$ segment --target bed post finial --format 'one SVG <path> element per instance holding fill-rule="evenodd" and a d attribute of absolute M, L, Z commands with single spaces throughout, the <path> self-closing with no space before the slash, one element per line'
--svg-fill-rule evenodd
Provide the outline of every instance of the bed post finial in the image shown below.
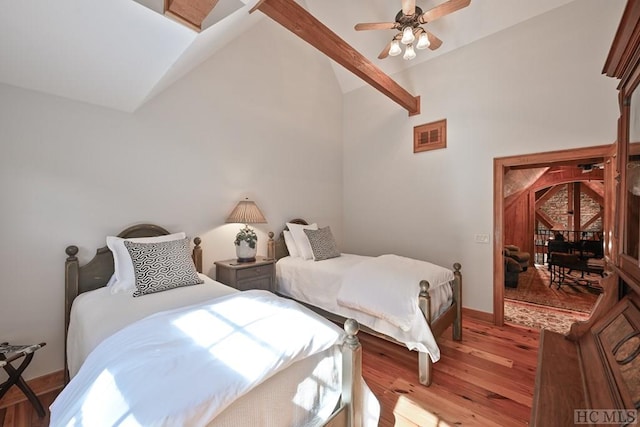
<path fill-rule="evenodd" d="M 202 249 L 200 246 L 201 242 L 201 238 L 197 237 L 196 236 L 193 240 L 195 246 L 192 252 L 192 258 L 194 262 L 197 272 L 202 273 L 203 271 L 202 253 Z"/>
<path fill-rule="evenodd" d="M 359 340 L 356 335 L 359 331 L 359 323 L 354 319 L 350 318 L 345 321 L 344 326 L 344 330 L 348 334 L 344 342 L 352 348 L 359 346 Z"/>
<path fill-rule="evenodd" d="M 268 234 L 269 239 L 267 243 L 267 258 L 270 260 L 275 259 L 275 241 L 273 240 L 274 234 L 271 230 Z"/>
<path fill-rule="evenodd" d="M 68 261 L 71 261 L 76 259 L 76 256 L 79 250 L 77 246 L 71 245 L 66 248 L 65 251 L 68 256 Z"/>

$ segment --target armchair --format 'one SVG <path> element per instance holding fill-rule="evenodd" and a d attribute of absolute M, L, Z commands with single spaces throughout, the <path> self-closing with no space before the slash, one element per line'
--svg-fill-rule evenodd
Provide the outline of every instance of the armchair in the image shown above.
<path fill-rule="evenodd" d="M 530 257 L 530 253 L 521 251 L 519 247 L 514 245 L 505 245 L 504 252 L 505 256 L 509 257 L 518 262 L 522 269 L 522 271 L 526 271 L 529 265 Z"/>

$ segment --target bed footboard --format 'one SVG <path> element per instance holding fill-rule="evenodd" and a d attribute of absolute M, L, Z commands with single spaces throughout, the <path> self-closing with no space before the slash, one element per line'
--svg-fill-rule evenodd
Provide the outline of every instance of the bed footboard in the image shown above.
<path fill-rule="evenodd" d="M 449 309 L 440 316 L 436 321 L 432 322 L 431 303 L 429 292 L 430 283 L 425 280 L 420 281 L 419 307 L 422 312 L 425 319 L 429 325 L 435 337 L 439 335 L 452 324 L 452 335 L 454 340 L 458 341 L 462 340 L 462 284 L 461 263 L 454 263 L 454 279 L 452 283 L 453 301 Z M 424 352 L 419 352 L 418 366 L 419 376 L 419 382 L 428 387 L 432 381 L 433 364 L 428 353 Z"/>

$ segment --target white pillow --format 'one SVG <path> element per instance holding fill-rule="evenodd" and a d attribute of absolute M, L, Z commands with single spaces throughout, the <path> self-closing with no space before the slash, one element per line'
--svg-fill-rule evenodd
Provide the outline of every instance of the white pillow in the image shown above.
<path fill-rule="evenodd" d="M 307 236 L 306 235 L 303 230 L 306 229 L 315 230 L 319 229 L 316 223 L 309 225 L 303 225 L 290 223 L 286 223 L 288 228 L 291 233 L 300 257 L 306 260 L 313 259 L 313 252 Z"/>
<path fill-rule="evenodd" d="M 113 236 L 107 236 L 106 241 L 108 248 L 112 251 L 114 259 L 114 270 L 115 282 L 109 281 L 111 293 L 134 291 L 137 289 L 135 285 L 135 274 L 133 264 L 129 253 L 124 244 L 125 240 L 138 243 L 156 243 L 182 239 L 186 238 L 186 234 L 183 232 L 154 237 L 133 238 L 125 239 Z"/>
<path fill-rule="evenodd" d="M 284 229 L 283 233 L 286 246 L 290 256 L 293 257 L 298 257 L 300 256 L 298 251 L 294 240 L 292 235 L 290 231 Z"/>

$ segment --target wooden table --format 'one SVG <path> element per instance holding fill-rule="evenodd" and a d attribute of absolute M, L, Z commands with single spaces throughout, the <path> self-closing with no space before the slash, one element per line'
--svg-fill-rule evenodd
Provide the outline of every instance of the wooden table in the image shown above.
<path fill-rule="evenodd" d="M 604 262 L 594 263 L 588 259 L 580 259 L 579 255 L 552 252 L 549 259 L 550 277 L 550 281 L 549 286 L 551 287 L 553 283 L 556 283 L 558 289 L 569 279 L 575 284 L 585 286 L 594 286 L 592 281 L 584 279 L 584 273 L 592 273 L 597 274 L 601 277 L 604 277 Z M 582 272 L 581 279 L 574 279 L 568 275 L 573 270 Z"/>

